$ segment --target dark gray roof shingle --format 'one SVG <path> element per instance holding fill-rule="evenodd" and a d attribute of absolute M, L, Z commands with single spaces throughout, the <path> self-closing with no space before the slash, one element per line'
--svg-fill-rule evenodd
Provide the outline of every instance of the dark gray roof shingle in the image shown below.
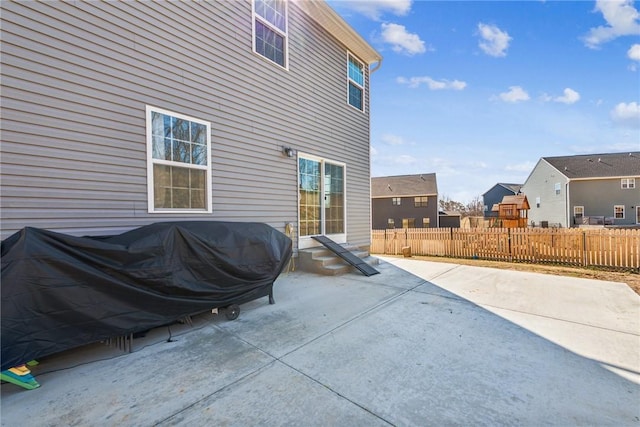
<path fill-rule="evenodd" d="M 424 173 L 426 174 L 407 175 L 380 177 L 371 177 L 371 194 L 372 198 L 394 197 L 405 197 L 426 195 L 429 196 L 437 196 L 437 185 L 435 173 Z"/>
<path fill-rule="evenodd" d="M 545 157 L 542 158 L 563 174 L 569 179 L 586 178 L 597 178 L 633 176 L 640 176 L 640 152 L 625 152 L 623 153 L 611 153 L 580 155 L 571 156 Z"/>

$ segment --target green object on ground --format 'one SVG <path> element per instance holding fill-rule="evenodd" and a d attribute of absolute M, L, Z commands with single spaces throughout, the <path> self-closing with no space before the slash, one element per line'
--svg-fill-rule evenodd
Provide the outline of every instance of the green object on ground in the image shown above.
<path fill-rule="evenodd" d="M 26 389 L 31 390 L 40 387 L 40 385 L 31 374 L 23 375 L 17 375 L 7 370 L 0 372 L 0 380 L 8 382 L 17 385 Z"/>

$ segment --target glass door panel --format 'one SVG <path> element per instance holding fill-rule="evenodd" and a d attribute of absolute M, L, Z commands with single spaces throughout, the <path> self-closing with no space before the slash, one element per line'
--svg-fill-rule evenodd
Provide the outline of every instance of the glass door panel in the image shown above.
<path fill-rule="evenodd" d="M 307 236 L 318 235 L 322 233 L 321 228 L 321 209 L 322 203 L 321 180 L 321 162 L 300 157 L 299 162 L 299 209 L 300 225 L 299 236 Z"/>
<path fill-rule="evenodd" d="M 341 234 L 345 232 L 344 221 L 345 200 L 344 193 L 344 167 L 326 162 L 324 166 L 324 210 L 325 234 L 329 235 L 334 234 Z"/>

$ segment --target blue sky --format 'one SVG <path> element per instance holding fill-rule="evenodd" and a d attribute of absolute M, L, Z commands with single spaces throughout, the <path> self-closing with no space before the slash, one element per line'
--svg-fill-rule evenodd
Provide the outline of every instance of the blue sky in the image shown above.
<path fill-rule="evenodd" d="M 436 173 L 440 195 L 465 203 L 487 191 L 498 182 L 523 183 L 540 157 L 640 150 L 640 5 L 630 1 L 485 1 L 329 0 L 330 5 L 384 57 L 382 65 L 371 77 L 371 122 L 372 176 Z"/>

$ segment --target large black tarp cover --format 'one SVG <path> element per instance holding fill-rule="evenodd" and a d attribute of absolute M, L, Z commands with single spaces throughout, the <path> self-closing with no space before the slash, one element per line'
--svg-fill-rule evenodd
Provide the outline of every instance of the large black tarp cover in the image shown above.
<path fill-rule="evenodd" d="M 25 228 L 1 242 L 1 370 L 71 348 L 168 324 L 191 314 L 250 301 L 270 294 L 274 281 L 287 265 L 292 253 L 292 242 L 286 235 L 265 224 L 257 223 L 191 221 L 155 223 L 116 236 L 104 237 L 76 237 L 35 228 Z"/>

